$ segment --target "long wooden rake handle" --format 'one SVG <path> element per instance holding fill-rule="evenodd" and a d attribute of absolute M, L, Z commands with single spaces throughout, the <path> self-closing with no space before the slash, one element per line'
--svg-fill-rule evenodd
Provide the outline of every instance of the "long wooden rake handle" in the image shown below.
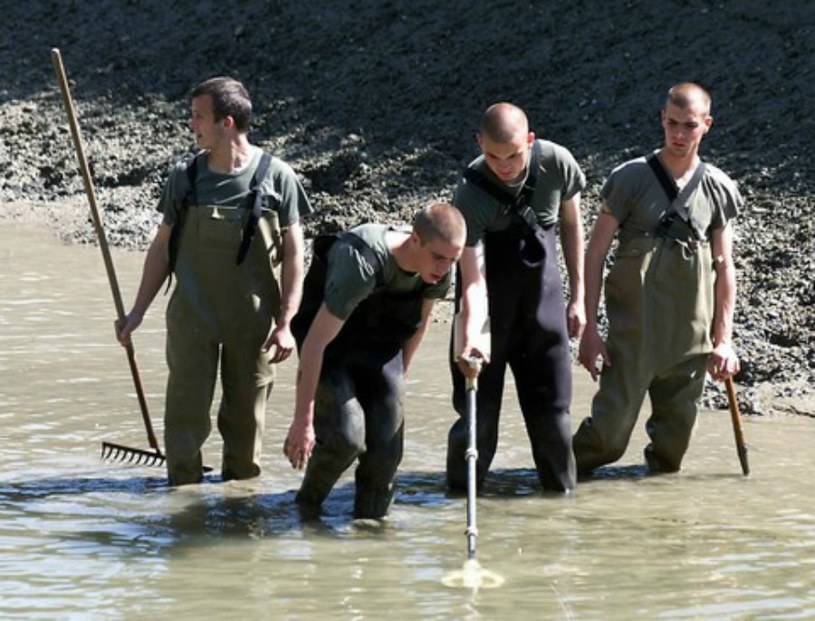
<path fill-rule="evenodd" d="M 72 97 L 59 48 L 53 48 L 51 52 L 53 63 L 60 86 L 63 101 L 68 117 L 70 129 L 91 212 L 92 219 L 102 254 L 119 322 L 124 321 L 125 315 L 121 294 L 97 204 L 94 187 L 85 153 Z M 134 384 L 150 446 L 161 456 L 161 453 L 150 418 L 133 346 L 129 343 L 125 347 L 132 377 Z"/>
<path fill-rule="evenodd" d="M 734 383 L 732 377 L 728 377 L 724 380 L 727 392 L 737 452 L 742 471 L 745 476 L 749 475 L 750 470 L 747 453 L 747 448 L 744 437 L 742 426 L 742 421 L 737 400 Z"/>

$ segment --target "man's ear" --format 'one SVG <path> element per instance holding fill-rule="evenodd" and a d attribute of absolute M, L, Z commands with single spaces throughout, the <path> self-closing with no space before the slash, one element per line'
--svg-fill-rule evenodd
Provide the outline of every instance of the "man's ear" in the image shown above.
<path fill-rule="evenodd" d="M 531 146 L 534 142 L 536 137 L 534 132 L 530 131 L 528 134 L 527 139 L 527 144 Z"/>

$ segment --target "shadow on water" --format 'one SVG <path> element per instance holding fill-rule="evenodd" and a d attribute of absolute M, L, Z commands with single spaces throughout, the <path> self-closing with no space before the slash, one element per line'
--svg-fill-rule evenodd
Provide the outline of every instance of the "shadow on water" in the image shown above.
<path fill-rule="evenodd" d="M 162 477 L 136 477 L 126 478 L 104 477 L 95 478 L 79 477 L 67 477 L 65 478 L 47 478 L 21 482 L 0 484 L 0 503 L 17 504 L 46 498 L 54 496 L 77 495 L 92 493 L 125 493 L 136 494 L 158 489 L 167 489 L 166 479 Z"/>
<path fill-rule="evenodd" d="M 400 504 L 431 506 L 448 503 L 451 499 L 457 499 L 467 496 L 463 493 L 447 491 L 446 476 L 444 472 L 408 472 L 401 472 L 397 477 L 398 493 L 395 503 Z M 525 497 L 538 494 L 545 495 L 541 488 L 536 471 L 530 468 L 493 468 L 486 476 L 483 487 L 478 493 L 478 497 L 502 498 Z"/>
<path fill-rule="evenodd" d="M 101 545 L 121 546 L 123 535 L 131 541 L 151 542 L 158 547 L 210 546 L 221 540 L 228 545 L 236 539 L 248 540 L 301 534 L 345 537 L 350 530 L 356 534 L 369 534 L 375 536 L 393 528 L 393 524 L 386 521 L 354 520 L 351 511 L 354 495 L 354 483 L 337 485 L 324 504 L 322 515 L 316 519 L 302 517 L 295 502 L 295 490 L 269 492 L 240 489 L 243 482 L 225 484 L 214 474 L 198 486 L 169 487 L 164 476 L 47 478 L 0 484 L 0 511 L 9 514 L 17 512 L 30 516 L 52 514 L 54 507 L 70 505 L 69 513 L 81 519 L 94 518 L 94 528 L 74 530 L 68 534 L 61 533 L 66 539 L 89 540 Z M 106 497 L 106 510 L 99 512 L 96 496 Z M 88 512 L 80 508 L 85 505 L 97 507 Z M 54 531 L 60 530 L 59 524 L 53 523 Z"/>

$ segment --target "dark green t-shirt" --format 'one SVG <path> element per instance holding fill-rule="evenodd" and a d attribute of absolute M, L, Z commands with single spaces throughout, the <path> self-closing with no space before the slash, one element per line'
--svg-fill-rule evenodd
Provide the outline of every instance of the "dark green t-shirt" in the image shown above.
<path fill-rule="evenodd" d="M 249 164 L 241 170 L 231 173 L 217 173 L 208 168 L 206 155 L 199 155 L 196 183 L 196 194 L 197 204 L 233 208 L 244 207 L 250 183 L 262 153 L 261 149 L 256 149 L 256 153 Z M 278 158 L 273 157 L 266 176 L 260 184 L 259 190 L 269 208 L 277 211 L 281 228 L 285 228 L 313 210 L 300 183 L 290 166 Z M 179 207 L 189 188 L 186 169 L 190 159 L 185 159 L 174 166 L 164 187 L 158 210 L 163 213 L 163 222 L 173 226 L 178 220 Z"/>
<path fill-rule="evenodd" d="M 536 183 L 531 205 L 541 226 L 548 226 L 557 222 L 561 202 L 569 199 L 584 189 L 586 182 L 584 173 L 570 152 L 565 148 L 551 141 L 539 140 L 540 150 Z M 453 201 L 465 217 L 467 228 L 467 246 L 471 247 L 482 241 L 485 233 L 506 230 L 513 220 L 510 211 L 499 203 L 499 201 L 463 178 L 456 189 Z M 506 184 L 499 180 L 490 170 L 482 154 L 468 166 L 477 170 L 500 187 L 514 195 L 519 193 L 523 185 L 524 179 L 515 184 Z"/>
<path fill-rule="evenodd" d="M 652 235 L 660 220 L 672 205 L 644 156 L 623 163 L 614 169 L 602 187 L 601 194 L 611 212 L 620 225 L 619 240 L 624 247 L 631 239 Z M 703 176 L 696 190 L 689 196 L 687 204 L 677 206 L 679 215 L 690 222 L 702 239 L 709 239 L 711 231 L 725 226 L 727 222 L 735 218 L 744 204 L 744 200 L 733 180 L 717 167 L 706 163 Z"/>
<path fill-rule="evenodd" d="M 328 255 L 328 266 L 323 300 L 331 314 L 342 320 L 347 320 L 357 306 L 377 289 L 377 279 L 376 268 L 351 244 L 338 241 L 331 248 Z M 381 285 L 385 290 L 396 293 L 405 293 L 422 290 L 422 296 L 426 299 L 444 299 L 452 281 L 450 271 L 440 282 L 427 286 L 418 274 L 405 272 L 398 266 L 388 244 L 388 236 L 401 236 L 405 234 L 385 225 L 379 224 L 364 224 L 349 230 L 368 244 L 378 258 L 382 266 Z"/>

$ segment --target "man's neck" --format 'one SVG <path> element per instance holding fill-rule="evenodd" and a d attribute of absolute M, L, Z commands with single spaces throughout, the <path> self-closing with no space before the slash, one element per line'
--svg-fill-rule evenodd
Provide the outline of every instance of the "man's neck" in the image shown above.
<path fill-rule="evenodd" d="M 217 146 L 211 149 L 208 155 L 207 163 L 210 169 L 215 172 L 228 174 L 239 170 L 248 165 L 254 154 L 254 149 L 244 134 L 239 134 L 232 140 L 222 146 Z"/>
<path fill-rule="evenodd" d="M 661 163 L 671 177 L 680 185 L 684 185 L 683 181 L 693 174 L 700 162 L 697 152 L 690 153 L 684 156 L 674 156 L 668 150 L 663 147 L 658 153 L 659 159 Z"/>

